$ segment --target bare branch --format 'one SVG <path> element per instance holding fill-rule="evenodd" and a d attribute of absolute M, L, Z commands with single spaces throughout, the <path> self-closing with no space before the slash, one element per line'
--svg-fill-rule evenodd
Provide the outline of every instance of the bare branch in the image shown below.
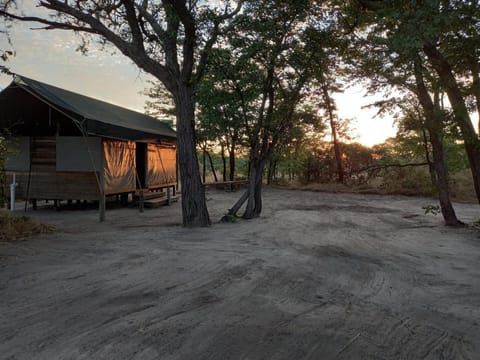
<path fill-rule="evenodd" d="M 223 15 L 216 17 L 212 31 L 209 38 L 206 42 L 204 47 L 201 53 L 195 76 L 195 81 L 198 82 L 201 80 L 204 74 L 209 54 L 218 37 L 220 34 L 220 27 L 221 23 L 233 17 L 240 12 L 244 1 L 239 1 L 236 8 L 232 12 L 228 13 L 228 9 L 225 9 L 225 13 Z"/>
<path fill-rule="evenodd" d="M 163 43 L 164 43 L 166 38 L 167 38 L 167 34 L 166 33 L 155 19 L 154 17 L 147 9 L 148 4 L 148 0 L 144 0 L 142 4 L 136 4 L 136 7 L 139 12 L 143 18 L 145 18 L 157 36 L 159 40 Z"/>
<path fill-rule="evenodd" d="M 54 29 L 65 30 L 70 30 L 83 32 L 95 34 L 100 34 L 99 32 L 91 28 L 75 25 L 69 23 L 65 23 L 47 20 L 42 18 L 37 17 L 25 16 L 20 16 L 13 14 L 0 10 L 0 15 L 12 19 L 27 22 L 34 22 L 47 25 L 46 27 L 36 28 L 37 29 L 50 30 Z"/>
<path fill-rule="evenodd" d="M 145 51 L 142 33 L 138 22 L 134 5 L 131 1 L 127 0 L 122 0 L 126 11 L 126 18 L 130 28 L 132 32 L 132 38 L 133 42 L 137 47 L 143 51 Z"/>
<path fill-rule="evenodd" d="M 183 81 L 190 82 L 195 61 L 194 58 L 194 51 L 196 40 L 196 29 L 195 20 L 192 13 L 187 7 L 184 0 L 164 0 L 164 2 L 172 7 L 182 23 L 184 30 L 183 53 L 183 65 L 181 73 Z"/>

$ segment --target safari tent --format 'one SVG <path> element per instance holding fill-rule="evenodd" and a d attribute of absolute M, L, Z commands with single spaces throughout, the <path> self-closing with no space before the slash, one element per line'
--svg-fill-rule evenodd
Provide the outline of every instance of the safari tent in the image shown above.
<path fill-rule="evenodd" d="M 106 196 L 150 191 L 177 188 L 176 155 L 176 133 L 167 125 L 152 117 L 21 76 L 16 75 L 11 84 L 0 93 L 0 129 L 6 129 L 10 135 L 6 165 L 7 185 L 12 183 L 14 174 L 16 182 L 15 194 L 17 198 L 32 200 L 98 200 L 102 211 Z"/>

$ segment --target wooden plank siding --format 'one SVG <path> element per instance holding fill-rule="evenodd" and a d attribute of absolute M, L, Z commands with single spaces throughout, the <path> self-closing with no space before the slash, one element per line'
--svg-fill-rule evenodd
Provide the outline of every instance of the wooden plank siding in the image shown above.
<path fill-rule="evenodd" d="M 32 172 L 47 172 L 51 173 L 56 171 L 56 137 L 34 137 L 31 141 L 31 168 Z"/>
<path fill-rule="evenodd" d="M 98 200 L 100 197 L 97 180 L 94 172 L 31 172 L 30 179 L 30 184 L 28 194 L 28 199 L 49 200 Z M 19 199 L 26 199 L 29 176 L 28 172 L 16 173 L 16 181 L 18 185 L 16 189 L 16 197 Z M 7 171 L 7 178 L 6 185 L 9 192 L 9 186 L 12 182 L 12 173 Z"/>

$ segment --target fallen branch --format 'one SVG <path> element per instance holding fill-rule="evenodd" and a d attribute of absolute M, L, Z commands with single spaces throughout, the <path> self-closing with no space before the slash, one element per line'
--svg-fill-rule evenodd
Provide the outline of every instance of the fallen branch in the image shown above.
<path fill-rule="evenodd" d="M 379 170 L 394 167 L 401 168 L 406 167 L 425 166 L 429 165 L 429 163 L 427 162 L 423 162 L 421 163 L 417 163 L 397 164 L 392 164 L 374 165 L 363 168 L 357 171 L 357 173 L 360 173 L 365 171 L 374 170 Z"/>

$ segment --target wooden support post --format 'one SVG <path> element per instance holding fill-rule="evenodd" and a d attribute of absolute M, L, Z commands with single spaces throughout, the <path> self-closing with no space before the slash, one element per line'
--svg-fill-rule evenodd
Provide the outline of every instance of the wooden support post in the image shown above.
<path fill-rule="evenodd" d="M 99 221 L 101 222 L 105 221 L 106 213 L 106 198 L 104 193 L 103 192 L 100 196 L 99 203 Z"/>
<path fill-rule="evenodd" d="M 122 193 L 120 196 L 120 202 L 122 206 L 127 206 L 128 204 L 128 200 L 129 194 L 127 193 Z M 118 194 L 117 196 L 117 203 L 118 201 Z"/>
<path fill-rule="evenodd" d="M 143 189 L 140 189 L 139 198 L 139 209 L 140 213 L 143 213 L 144 211 L 144 194 Z"/>
<path fill-rule="evenodd" d="M 99 220 L 100 222 L 104 222 L 106 217 L 106 206 L 105 183 L 105 173 L 104 175 L 105 169 L 105 155 L 103 151 L 102 152 L 100 170 L 98 173 L 96 173 L 99 189 Z M 102 148 L 103 146 L 103 140 L 102 142 Z"/>
<path fill-rule="evenodd" d="M 172 202 L 171 199 L 171 189 L 169 185 L 167 188 L 167 204 L 170 206 Z"/>

